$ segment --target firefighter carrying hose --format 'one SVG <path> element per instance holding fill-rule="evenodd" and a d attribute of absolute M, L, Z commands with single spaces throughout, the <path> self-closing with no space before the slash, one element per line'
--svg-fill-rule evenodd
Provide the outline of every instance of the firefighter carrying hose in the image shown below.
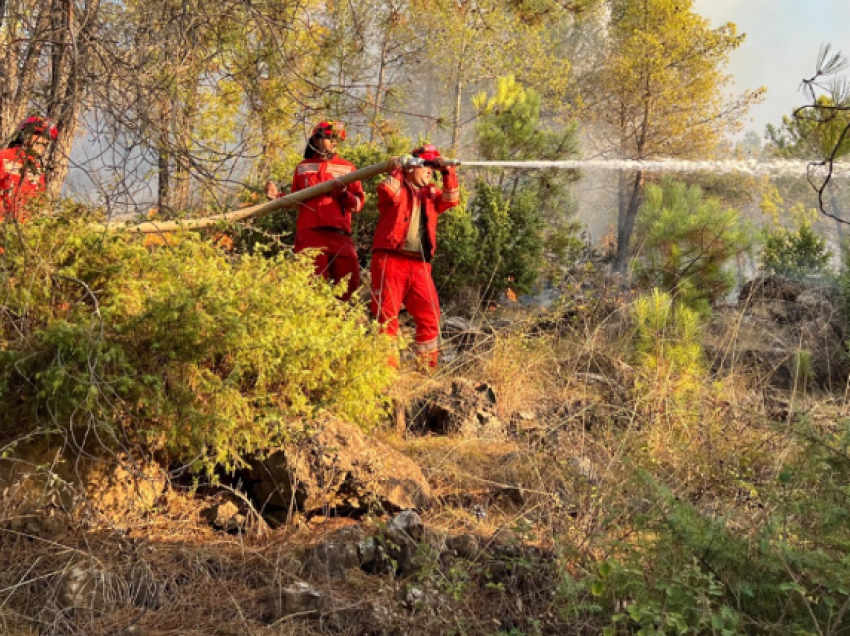
<path fill-rule="evenodd" d="M 337 144 L 346 138 L 345 126 L 340 122 L 321 122 L 314 129 L 304 152 L 304 159 L 296 168 L 291 189 L 293 193 L 329 180 L 334 180 L 334 188 L 329 194 L 316 197 L 299 204 L 295 237 L 295 251 L 300 252 L 309 248 L 320 250 L 315 259 L 316 274 L 336 284 L 349 275 L 347 291 L 342 295 L 341 300 L 348 300 L 361 284 L 358 259 L 352 237 L 352 214 L 361 212 L 366 197 L 362 185 L 359 181 L 347 186 L 337 178 L 356 170 L 355 166 L 337 155 Z M 284 196 L 272 182 L 268 182 L 265 189 L 268 199 Z"/>
<path fill-rule="evenodd" d="M 56 126 L 41 117 L 34 116 L 26 119 L 20 124 L 17 134 L 7 148 L 0 150 L 0 217 L 5 221 L 25 222 L 30 216 L 27 207 L 27 202 L 44 192 L 45 188 L 44 168 L 42 158 L 48 146 L 59 135 Z"/>
<path fill-rule="evenodd" d="M 436 247 L 437 216 L 459 204 L 460 198 L 458 180 L 452 162 L 444 159 L 433 145 L 427 144 L 402 157 L 393 159 L 394 168 L 377 187 L 379 218 L 372 248 L 371 278 L 372 294 L 371 311 L 389 335 L 396 336 L 398 331 L 398 316 L 403 303 L 415 321 L 416 352 L 420 360 L 429 367 L 436 367 L 439 356 L 439 336 L 440 306 L 431 271 L 431 263 Z M 442 173 L 442 190 L 431 182 L 435 168 Z"/>

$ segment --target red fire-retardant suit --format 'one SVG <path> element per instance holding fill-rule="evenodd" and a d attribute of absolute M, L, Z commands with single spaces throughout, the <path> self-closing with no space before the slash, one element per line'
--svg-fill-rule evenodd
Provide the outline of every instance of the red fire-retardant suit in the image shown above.
<path fill-rule="evenodd" d="M 439 332 L 440 309 L 437 291 L 432 278 L 430 262 L 436 250 L 436 231 L 438 216 L 459 203 L 460 197 L 457 177 L 453 167 L 447 167 L 443 172 L 443 190 L 431 183 L 418 189 L 405 179 L 403 170 L 399 169 L 389 173 L 377 188 L 379 219 L 372 247 L 373 253 L 371 268 L 372 299 L 371 310 L 388 334 L 397 336 L 400 307 L 403 303 L 414 320 L 416 327 L 415 339 L 417 354 L 430 366 L 436 366 L 439 353 Z M 417 254 L 405 250 L 411 218 L 417 207 L 424 227 L 422 233 L 422 252 Z"/>
<path fill-rule="evenodd" d="M 30 217 L 25 205 L 27 201 L 44 192 L 45 188 L 45 178 L 39 161 L 33 157 L 27 157 L 25 150 L 21 145 L 0 150 L 0 215 L 4 220 L 24 222 Z"/>
<path fill-rule="evenodd" d="M 335 283 L 350 275 L 347 291 L 341 298 L 347 301 L 361 284 L 357 255 L 352 238 L 352 213 L 358 213 L 363 209 L 365 193 L 359 181 L 349 185 L 342 193 L 336 196 L 331 193 L 310 199 L 300 204 L 296 224 L 295 251 L 299 252 L 309 248 L 322 250 L 315 259 L 316 273 Z M 329 180 L 333 180 L 356 170 L 354 165 L 335 154 L 331 159 L 324 160 L 318 156 L 303 160 L 296 168 L 291 189 L 293 193 Z"/>

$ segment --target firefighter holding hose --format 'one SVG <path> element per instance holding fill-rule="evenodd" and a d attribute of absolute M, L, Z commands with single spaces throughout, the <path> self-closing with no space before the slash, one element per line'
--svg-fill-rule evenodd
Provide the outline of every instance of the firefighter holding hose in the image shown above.
<path fill-rule="evenodd" d="M 360 285 L 361 280 L 358 260 L 352 236 L 352 214 L 362 212 L 365 196 L 361 182 L 357 181 L 347 186 L 338 178 L 356 170 L 354 165 L 338 156 L 337 145 L 346 139 L 346 131 L 343 123 L 325 121 L 318 124 L 313 130 L 304 152 L 304 158 L 296 168 L 291 189 L 292 193 L 328 181 L 334 181 L 334 186 L 330 193 L 313 198 L 299 204 L 295 236 L 295 251 L 300 252 L 310 248 L 319 250 L 315 258 L 316 274 L 334 283 L 338 283 L 348 276 L 348 287 L 340 299 L 348 301 Z M 285 195 L 271 181 L 266 186 L 266 196 L 270 199 Z"/>
<path fill-rule="evenodd" d="M 26 118 L 20 125 L 16 135 L 8 147 L 0 151 L 0 217 L 5 221 L 25 222 L 30 216 L 26 206 L 28 202 L 45 191 L 45 172 L 42 159 L 49 144 L 58 137 L 58 131 L 55 125 L 39 116 Z"/>
<path fill-rule="evenodd" d="M 393 160 L 393 168 L 377 188 L 379 217 L 372 247 L 371 280 L 372 294 L 371 311 L 390 336 L 398 334 L 398 316 L 403 303 L 415 321 L 416 352 L 421 362 L 431 368 L 436 367 L 439 356 L 439 336 L 440 306 L 436 288 L 432 278 L 431 263 L 436 247 L 437 216 L 460 203 L 460 191 L 454 167 L 457 163 L 443 158 L 435 146 L 427 144 L 407 155 Z M 442 189 L 432 183 L 434 169 L 442 173 Z"/>

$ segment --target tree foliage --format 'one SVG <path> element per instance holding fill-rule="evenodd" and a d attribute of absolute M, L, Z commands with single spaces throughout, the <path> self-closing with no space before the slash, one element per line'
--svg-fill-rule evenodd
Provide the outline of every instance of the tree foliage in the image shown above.
<path fill-rule="evenodd" d="M 446 219 L 440 235 L 440 248 L 434 264 L 438 286 L 451 297 L 463 290 L 483 299 L 494 297 L 508 288 L 527 293 L 531 291 L 544 269 L 544 258 L 551 264 L 549 271 L 553 273 L 574 258 L 582 243 L 576 238 L 577 226 L 570 220 L 573 208 L 569 188 L 576 174 L 559 171 L 498 171 L 491 173 L 481 172 L 467 209 L 457 208 L 444 215 Z M 533 89 L 524 87 L 512 75 L 497 79 L 492 95 L 482 92 L 472 99 L 479 116 L 475 129 L 475 141 L 480 157 L 490 160 L 557 159 L 571 156 L 575 151 L 575 126 L 557 128 L 544 125 L 541 119 L 541 96 Z"/>
<path fill-rule="evenodd" d="M 807 211 L 800 202 L 784 214 L 790 217 L 790 225 L 780 220 L 780 213 L 784 212 L 784 201 L 774 186 L 769 185 L 761 204 L 762 211 L 770 217 L 762 232 L 763 246 L 761 256 L 761 265 L 766 271 L 797 279 L 824 273 L 828 268 L 832 255 L 826 241 L 815 229 L 816 210 Z"/>
<path fill-rule="evenodd" d="M 819 52 L 815 75 L 803 80 L 803 89 L 809 103 L 796 109 L 790 117 L 784 117 L 781 126 L 767 125 L 766 136 L 771 143 L 773 152 L 781 156 L 799 158 L 809 161 L 808 182 L 817 194 L 819 211 L 825 216 L 834 220 L 843 234 L 841 226 L 850 224 L 842 210 L 841 195 L 843 190 L 835 184 L 833 177 L 835 163 L 844 159 L 850 154 L 850 81 L 839 74 L 848 67 L 848 59 L 840 52 L 832 53 L 830 45 L 824 45 Z"/>
<path fill-rule="evenodd" d="M 146 238 L 103 234 L 77 218 L 31 221 L 20 234 L 7 236 L 0 277 L 2 291 L 0 345 L 0 427 L 11 433 L 21 426 L 69 435 L 76 440 L 97 439 L 110 446 L 141 444 L 199 468 L 239 464 L 243 455 L 282 443 L 298 420 L 326 410 L 368 428 L 383 414 L 382 392 L 392 375 L 385 361 L 391 346 L 366 318 L 365 308 L 336 301 L 333 288 L 315 276 L 309 258 L 282 253 L 272 258 L 244 255 L 230 257 L 197 235 Z"/>
<path fill-rule="evenodd" d="M 635 267 L 639 283 L 645 286 L 658 287 L 671 293 L 677 302 L 704 313 L 709 311 L 711 303 L 723 297 L 732 287 L 735 278 L 728 269 L 729 262 L 751 250 L 754 242 L 754 234 L 735 209 L 724 209 L 718 199 L 705 197 L 700 188 L 667 179 L 662 185 L 648 185 L 640 212 L 635 239 L 636 262 Z"/>
<path fill-rule="evenodd" d="M 585 96 L 585 118 L 597 128 L 595 133 L 601 152 L 619 158 L 640 160 L 661 157 L 688 158 L 702 155 L 711 150 L 723 132 L 735 126 L 737 121 L 760 96 L 761 90 L 746 93 L 731 102 L 724 101 L 723 92 L 729 79 L 722 73 L 729 54 L 742 44 L 744 37 L 731 22 L 712 30 L 707 20 L 694 12 L 691 0 L 611 0 L 607 42 L 598 71 L 593 71 L 592 87 Z M 638 173 L 620 175 L 616 268 L 624 268 L 644 185 L 644 174 Z"/>

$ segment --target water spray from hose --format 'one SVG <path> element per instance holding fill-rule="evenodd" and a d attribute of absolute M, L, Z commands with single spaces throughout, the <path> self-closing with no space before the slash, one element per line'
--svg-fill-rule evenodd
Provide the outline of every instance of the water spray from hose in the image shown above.
<path fill-rule="evenodd" d="M 700 161 L 663 159 L 659 160 L 575 160 L 553 161 L 463 161 L 462 165 L 472 167 L 514 168 L 525 169 L 576 169 L 599 170 L 621 170 L 668 173 L 682 173 L 705 172 L 717 174 L 742 174 L 754 176 L 798 177 L 805 176 L 813 169 L 818 170 L 819 166 L 802 161 L 786 160 L 761 161 L 753 160 L 734 160 Z M 845 176 L 850 174 L 850 168 L 841 164 L 835 164 L 833 171 L 834 175 Z"/>

